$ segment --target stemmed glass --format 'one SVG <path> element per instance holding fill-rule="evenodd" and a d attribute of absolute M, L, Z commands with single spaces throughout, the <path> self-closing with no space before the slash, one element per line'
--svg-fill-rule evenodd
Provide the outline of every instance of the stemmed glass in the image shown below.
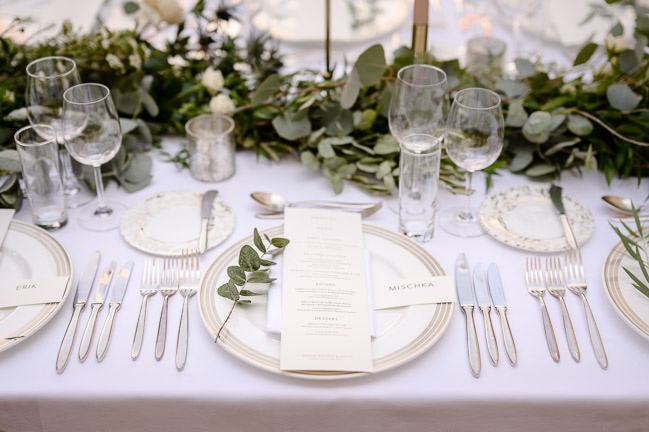
<path fill-rule="evenodd" d="M 26 99 L 28 118 L 32 126 L 39 124 L 45 124 L 53 127 L 53 129 L 43 128 L 38 128 L 39 133 L 46 133 L 45 131 L 54 130 L 55 137 L 43 136 L 44 139 L 56 138 L 57 143 L 62 147 L 59 156 L 62 169 L 62 179 L 67 206 L 73 208 L 78 207 L 92 200 L 92 195 L 73 174 L 70 156 L 63 146 L 64 138 L 61 125 L 62 119 L 63 94 L 68 88 L 80 83 L 79 75 L 74 60 L 64 57 L 54 56 L 41 58 L 29 63 L 26 69 L 28 80 L 26 91 Z"/>
<path fill-rule="evenodd" d="M 496 161 L 503 147 L 504 135 L 504 122 L 500 97 L 493 91 L 481 88 L 467 88 L 457 92 L 449 113 L 445 142 L 447 154 L 454 163 L 467 170 L 466 197 L 464 208 L 453 208 L 440 213 L 440 224 L 443 229 L 454 235 L 465 237 L 479 236 L 485 232 L 479 223 L 475 210 L 470 207 L 470 193 L 473 172 L 487 167 Z"/>
<path fill-rule="evenodd" d="M 539 6 L 540 0 L 497 0 L 495 1 L 497 9 L 506 16 L 512 20 L 512 61 L 506 66 L 512 73 L 516 68 L 514 61 L 520 54 L 520 29 L 522 22 L 530 17 L 539 10 Z"/>
<path fill-rule="evenodd" d="M 108 88 L 102 84 L 88 83 L 70 87 L 63 95 L 63 128 L 65 132 L 65 144 L 71 156 L 80 163 L 92 166 L 94 170 L 94 175 L 97 192 L 97 204 L 86 206 L 79 215 L 79 223 L 83 228 L 94 231 L 103 231 L 118 228 L 121 214 L 126 207 L 122 204 L 117 202 L 105 200 L 102 176 L 100 166 L 114 157 L 120 148 L 122 139 L 119 118 Z"/>

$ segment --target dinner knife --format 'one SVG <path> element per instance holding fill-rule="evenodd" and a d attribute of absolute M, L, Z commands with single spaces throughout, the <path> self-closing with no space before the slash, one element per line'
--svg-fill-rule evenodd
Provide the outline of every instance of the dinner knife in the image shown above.
<path fill-rule="evenodd" d="M 473 316 L 474 303 L 472 283 L 466 258 L 463 253 L 458 256 L 456 263 L 455 276 L 456 288 L 459 302 L 465 316 L 467 336 L 467 346 L 470 365 L 472 373 L 475 377 L 479 376 L 481 368 L 481 362 L 479 348 Z"/>
<path fill-rule="evenodd" d="M 111 261 L 105 268 L 97 284 L 93 301 L 91 304 L 91 315 L 87 323 L 81 342 L 79 352 L 79 357 L 80 361 L 84 361 L 88 354 L 93 335 L 98 313 L 102 308 L 116 264 L 115 261 Z"/>
<path fill-rule="evenodd" d="M 553 203 L 555 207 L 558 211 L 562 225 L 569 247 L 574 250 L 578 250 L 578 245 L 575 237 L 568 220 L 563 203 L 562 198 L 562 188 L 553 184 L 550 188 L 550 196 Z"/>
<path fill-rule="evenodd" d="M 97 270 L 100 258 L 100 252 L 97 251 L 92 254 L 87 261 L 77 284 L 77 288 L 73 302 L 73 313 L 63 338 L 58 354 L 56 364 L 56 369 L 58 373 L 62 373 L 66 367 L 75 337 L 79 319 L 81 313 L 84 309 L 90 293 Z"/>
<path fill-rule="evenodd" d="M 509 362 L 513 366 L 515 366 L 517 362 L 517 352 L 506 313 L 507 309 L 503 290 L 497 266 L 495 263 L 491 263 L 488 268 L 487 276 L 489 292 L 494 305 L 498 314 L 499 314 L 505 347 Z"/>
<path fill-rule="evenodd" d="M 208 224 L 210 220 L 212 214 L 213 202 L 219 192 L 215 190 L 211 190 L 204 193 L 201 203 L 201 228 L 199 238 L 199 253 L 202 254 L 206 251 L 207 247 L 207 236 Z"/>
<path fill-rule="evenodd" d="M 132 271 L 134 263 L 129 260 L 119 272 L 111 290 L 111 298 L 109 302 L 109 312 L 102 329 L 98 343 L 96 356 L 98 361 L 101 361 L 105 357 L 111 337 L 113 325 L 116 313 L 120 307 L 124 297 Z"/>
<path fill-rule="evenodd" d="M 473 275 L 473 279 L 475 295 L 477 302 L 483 316 L 485 334 L 488 350 L 492 364 L 495 366 L 498 364 L 499 357 L 498 348 L 494 332 L 490 314 L 491 308 L 491 303 L 488 292 L 487 283 L 485 278 L 483 265 L 479 262 L 474 268 Z"/>

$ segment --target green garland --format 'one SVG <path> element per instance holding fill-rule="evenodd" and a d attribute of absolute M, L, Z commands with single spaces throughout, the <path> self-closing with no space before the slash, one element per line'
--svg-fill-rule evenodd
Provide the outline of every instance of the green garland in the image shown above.
<path fill-rule="evenodd" d="M 395 52 L 392 64 L 387 64 L 382 47 L 373 45 L 360 56 L 350 74 L 338 79 L 325 79 L 319 71 L 304 70 L 290 75 L 278 75 L 282 63 L 273 41 L 265 34 L 252 34 L 245 41 L 228 35 L 227 29 L 236 16 L 236 9 L 224 5 L 212 9 L 199 1 L 185 21 L 175 25 L 175 37 L 161 46 L 153 43 L 157 34 L 152 25 L 140 25 L 131 31 L 76 34 L 67 23 L 56 37 L 35 45 L 19 44 L 3 32 L 0 37 L 0 147 L 11 150 L 13 131 L 26 123 L 24 106 L 25 66 L 29 61 L 47 55 L 64 55 L 74 58 L 85 82 L 98 81 L 109 85 L 123 122 L 124 148 L 117 157 L 103 168 L 105 175 L 115 180 L 128 191 L 140 190 L 150 182 L 151 161 L 146 152 L 165 133 L 182 133 L 187 119 L 208 112 L 227 112 L 235 118 L 237 143 L 275 161 L 288 154 L 298 157 L 308 168 L 322 171 L 339 193 L 345 179 L 372 193 L 389 193 L 398 181 L 399 146 L 390 135 L 386 116 L 396 70 L 412 61 L 413 53 L 404 47 Z M 632 45 L 620 36 L 624 30 L 619 22 L 613 27 L 604 48 L 590 42 L 579 53 L 574 66 L 595 64 L 593 54 L 599 49 L 607 54 L 592 71 L 592 79 L 565 77 L 572 76 L 518 59 L 518 78 L 501 78 L 501 71 L 489 70 L 476 77 L 460 67 L 458 61 L 439 62 L 430 57 L 428 62 L 445 69 L 452 92 L 463 87 L 481 85 L 501 92 L 506 120 L 506 145 L 499 161 L 486 170 L 491 173 L 502 167 L 540 181 L 557 177 L 563 170 L 601 169 L 608 179 L 631 176 L 639 178 L 649 175 L 649 145 L 644 137 L 649 136 L 649 57 L 645 52 L 649 35 L 649 9 L 635 6 L 637 17 Z M 440 177 L 452 191 L 462 192 L 464 174 L 444 156 Z M 0 206 L 20 206 L 20 194 L 15 175 L 0 183 Z M 0 174 L 15 174 L 20 168 L 15 153 L 7 150 L 0 152 Z M 128 13 L 139 13 L 140 5 L 129 1 L 124 7 Z M 187 161 L 182 152 L 169 158 L 184 165 Z M 90 172 L 82 169 L 82 177 L 91 182 Z M 18 20 L 12 30 L 24 25 Z"/>

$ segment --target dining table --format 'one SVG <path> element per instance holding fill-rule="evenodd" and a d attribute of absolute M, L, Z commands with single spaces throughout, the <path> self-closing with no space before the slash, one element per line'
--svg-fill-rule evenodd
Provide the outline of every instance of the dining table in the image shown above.
<path fill-rule="evenodd" d="M 557 181 L 565 194 L 575 198 L 592 213 L 595 223 L 594 235 L 581 247 L 590 302 L 608 358 L 608 369 L 601 368 L 592 349 L 581 298 L 567 291 L 565 298 L 582 355 L 578 363 L 571 358 L 563 329 L 560 302 L 548 294 L 545 298 L 556 333 L 561 360 L 554 362 L 547 349 L 538 301 L 528 293 L 525 283 L 525 260 L 531 256 L 564 256 L 519 250 L 487 235 L 469 238 L 454 237 L 436 225 L 433 239 L 420 245 L 440 263 L 447 275 L 453 276 L 457 256 L 464 252 L 471 265 L 497 263 L 507 303 L 507 312 L 519 359 L 514 367 L 506 361 L 501 332 L 495 328 L 501 356 L 498 366 L 489 363 L 480 314 L 474 313 L 483 361 L 479 378 L 472 376 L 467 355 L 465 319 L 457 303 L 445 332 L 430 348 L 407 363 L 383 372 L 336 380 L 309 380 L 269 372 L 242 361 L 222 348 L 201 320 L 196 296 L 189 301 L 188 361 L 181 372 L 175 366 L 176 333 L 181 317 L 183 298 L 178 294 L 169 298 L 167 351 L 159 361 L 155 356 L 156 329 L 163 298 L 160 294 L 150 297 L 141 355 L 133 361 L 130 350 L 142 299 L 139 290 L 145 259 L 150 256 L 128 244 L 118 230 L 87 232 L 76 222 L 80 209 L 69 209 L 68 225 L 50 234 L 65 248 L 73 265 L 72 288 L 76 288 L 83 265 L 94 251 L 101 251 L 103 262 L 116 259 L 118 267 L 130 260 L 136 264 L 114 325 L 110 348 L 101 362 L 92 354 L 82 363 L 77 357 L 78 342 L 89 312 L 85 310 L 68 365 L 63 373 L 56 373 L 56 357 L 72 312 L 72 294 L 45 327 L 0 355 L 0 430 L 9 432 L 138 431 L 359 431 L 449 431 L 453 430 L 498 431 L 649 431 L 649 341 L 624 322 L 605 293 L 601 272 L 610 249 L 620 241 L 608 222 L 616 214 L 600 199 L 604 195 L 620 195 L 643 201 L 649 193 L 647 179 L 613 179 L 609 185 L 603 173 L 592 170 L 563 172 Z M 256 226 L 260 231 L 282 223 L 281 219 L 259 219 L 254 214 L 264 211 L 249 196 L 254 191 L 276 192 L 293 201 L 318 199 L 351 202 L 385 201 L 381 209 L 362 222 L 398 232 L 398 216 L 388 198 L 369 194 L 348 183 L 340 194 L 335 194 L 330 183 L 320 172 L 309 170 L 293 155 L 274 163 L 248 150 L 237 151 L 235 175 L 219 183 L 204 183 L 193 178 L 191 173 L 166 159 L 179 149 L 184 138 L 164 135 L 160 147 L 148 152 L 153 161 L 152 181 L 146 188 L 129 194 L 112 181 L 106 185 L 106 197 L 129 207 L 158 193 L 173 191 L 205 192 L 213 188 L 235 216 L 235 226 L 228 239 L 199 257 L 203 272 L 232 244 L 250 235 Z M 492 176 L 488 191 L 485 173 L 474 175 L 472 202 L 479 205 L 489 193 L 513 186 L 550 186 L 502 169 Z M 436 202 L 437 212 L 461 204 L 465 198 L 441 187 Z M 29 207 L 26 201 L 14 219 L 31 223 Z M 444 27 L 432 27 L 429 41 L 444 33 Z M 109 312 L 106 306 L 99 314 L 98 323 L 102 323 Z M 495 327 L 499 319 L 492 313 Z"/>

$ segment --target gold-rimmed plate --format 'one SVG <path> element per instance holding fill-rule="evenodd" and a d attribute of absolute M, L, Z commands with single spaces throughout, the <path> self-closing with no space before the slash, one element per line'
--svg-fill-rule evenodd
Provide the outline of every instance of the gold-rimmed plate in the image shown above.
<path fill-rule="evenodd" d="M 478 211 L 478 215 L 480 222 L 488 234 L 497 240 L 514 247 L 521 249 L 538 252 L 559 252 L 565 250 L 567 246 L 566 238 L 560 220 L 558 213 L 551 200 L 548 187 L 518 186 L 497 191 L 489 195 L 483 202 Z M 583 244 L 592 237 L 595 226 L 594 219 L 590 211 L 576 199 L 569 195 L 563 193 L 563 201 L 567 216 L 574 234 L 579 245 Z"/>
<path fill-rule="evenodd" d="M 649 299 L 640 292 L 633 286 L 633 282 L 623 268 L 626 268 L 634 274 L 641 274 L 639 264 L 627 254 L 625 249 L 620 241 L 610 251 L 605 261 L 602 271 L 602 276 L 604 289 L 615 310 L 630 327 L 646 339 L 649 340 Z"/>
<path fill-rule="evenodd" d="M 417 305 L 374 311 L 376 337 L 372 342 L 374 373 L 385 371 L 407 363 L 423 353 L 439 340 L 449 325 L 453 310 L 453 303 Z M 219 344 L 236 357 L 258 368 L 283 375 L 306 379 L 340 379 L 362 376 L 366 373 L 311 371 L 283 371 L 279 369 L 280 349 L 280 340 L 266 334 L 266 295 L 251 297 L 253 304 L 237 306 L 221 334 Z M 371 252 L 372 280 L 407 278 L 417 274 L 438 276 L 446 274 L 439 262 L 418 244 L 397 233 L 375 226 L 363 224 L 365 248 Z M 228 280 L 227 266 L 236 265 L 241 247 L 246 244 L 252 244 L 252 235 L 232 245 L 210 265 L 203 278 L 198 300 L 199 310 L 204 324 L 213 340 L 231 308 L 232 302 L 218 295 L 217 288 Z M 283 224 L 264 231 L 271 237 L 283 235 Z"/>
<path fill-rule="evenodd" d="M 34 278 L 67 277 L 68 279 L 64 293 L 60 302 L 4 308 L 0 308 L 0 351 L 6 350 L 25 340 L 45 325 L 62 307 L 70 292 L 70 286 L 72 279 L 72 266 L 70 258 L 61 244 L 52 236 L 44 230 L 33 225 L 18 221 L 12 220 L 1 248 L 2 256 L 0 260 L 0 281 L 14 281 Z"/>

